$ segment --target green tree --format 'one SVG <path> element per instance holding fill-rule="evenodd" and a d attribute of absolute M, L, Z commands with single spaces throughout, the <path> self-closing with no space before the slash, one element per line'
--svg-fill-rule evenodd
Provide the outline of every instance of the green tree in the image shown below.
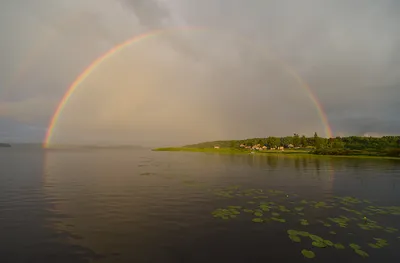
<path fill-rule="evenodd" d="M 300 145 L 300 140 L 301 142 L 299 135 L 295 133 L 293 137 L 293 144 L 296 148 L 297 147 Z"/>
<path fill-rule="evenodd" d="M 332 148 L 338 149 L 342 149 L 344 148 L 344 144 L 340 137 L 335 137 L 337 138 L 333 139 L 332 146 Z"/>
<path fill-rule="evenodd" d="M 321 147 L 321 140 L 318 136 L 317 132 L 315 132 L 314 135 L 314 146 L 318 149 L 322 148 Z"/>
<path fill-rule="evenodd" d="M 236 146 L 236 141 L 232 140 L 231 142 L 230 140 L 230 148 L 235 148 Z"/>
<path fill-rule="evenodd" d="M 307 138 L 303 135 L 300 140 L 300 145 L 301 143 L 302 147 L 307 147 L 308 145 Z"/>

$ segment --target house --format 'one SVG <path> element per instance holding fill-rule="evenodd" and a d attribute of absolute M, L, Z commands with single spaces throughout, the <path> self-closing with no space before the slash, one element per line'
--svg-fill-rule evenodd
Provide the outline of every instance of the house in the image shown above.
<path fill-rule="evenodd" d="M 289 144 L 288 147 L 289 148 L 293 148 L 295 146 L 293 144 Z"/>
<path fill-rule="evenodd" d="M 221 147 L 217 145 L 213 147 L 215 148 L 213 149 L 219 149 Z"/>

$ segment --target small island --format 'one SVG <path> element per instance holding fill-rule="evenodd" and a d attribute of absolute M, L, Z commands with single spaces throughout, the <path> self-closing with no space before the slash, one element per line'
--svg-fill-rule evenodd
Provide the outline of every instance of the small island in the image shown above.
<path fill-rule="evenodd" d="M 319 137 L 316 132 L 311 138 L 304 135 L 294 134 L 293 136 L 277 137 L 255 138 L 239 140 L 226 140 L 206 142 L 178 147 L 157 148 L 152 151 L 178 151 L 201 152 L 214 152 L 230 154 L 240 153 L 255 154 L 306 154 L 334 156 L 369 157 L 392 158 L 400 159 L 400 136 L 366 137 L 368 136 L 355 136 L 328 138 Z"/>
<path fill-rule="evenodd" d="M 0 147 L 6 147 L 7 148 L 11 147 L 11 145 L 7 143 L 0 143 Z"/>

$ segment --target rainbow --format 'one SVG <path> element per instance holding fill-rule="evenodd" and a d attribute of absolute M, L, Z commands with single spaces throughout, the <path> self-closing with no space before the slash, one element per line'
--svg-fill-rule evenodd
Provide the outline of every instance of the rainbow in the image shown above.
<path fill-rule="evenodd" d="M 300 75 L 290 68 L 285 64 L 281 62 L 280 62 L 285 69 L 296 81 L 301 87 L 307 91 L 308 96 L 315 106 L 318 114 L 323 123 L 324 127 L 325 136 L 329 138 L 333 138 L 333 133 L 327 116 L 322 105 L 319 101 L 318 98 L 311 88 L 300 76 Z"/>
<path fill-rule="evenodd" d="M 206 29 L 203 27 L 178 27 L 180 28 L 154 30 L 131 38 L 117 45 L 93 61 L 75 80 L 70 86 L 59 103 L 49 123 L 47 131 L 44 139 L 43 148 L 49 148 L 54 132 L 63 110 L 74 93 L 81 83 L 104 62 L 115 54 L 127 47 L 133 44 L 146 39 L 157 36 L 163 33 L 178 30 L 183 30 Z M 323 123 L 325 131 L 325 135 L 332 138 L 332 131 L 327 117 L 320 102 L 318 101 L 317 97 L 311 89 L 299 75 L 284 63 L 278 60 L 288 73 L 295 78 L 296 82 L 307 92 L 309 97 L 315 106 L 319 116 Z"/>

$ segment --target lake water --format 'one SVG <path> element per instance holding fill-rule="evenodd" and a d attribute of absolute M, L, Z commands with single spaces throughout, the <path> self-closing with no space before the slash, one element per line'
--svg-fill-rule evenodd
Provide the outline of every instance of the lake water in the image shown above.
<path fill-rule="evenodd" d="M 145 150 L 25 150 L 12 148 L 0 150 L 0 262 L 170 262 L 339 262 L 400 262 L 400 232 L 390 228 L 400 229 L 400 215 L 396 215 L 397 208 L 378 210 L 383 206 L 400 206 L 400 161 L 343 158 L 240 155 L 227 155 L 175 152 L 153 152 Z M 314 247 L 309 236 L 301 236 L 301 242 L 293 242 L 286 232 L 290 230 L 309 232 L 330 241 L 343 244 L 345 249 Z M 212 211 L 228 206 L 240 206 L 227 211 L 238 211 L 236 217 L 225 219 L 213 217 Z M 262 211 L 262 216 L 252 215 L 261 201 L 270 207 L 270 211 Z M 367 243 L 376 243 L 375 237 L 387 240 L 383 248 L 372 248 Z M 370 256 L 364 258 L 348 246 L 353 242 Z M 315 253 L 315 259 L 305 258 L 301 252 L 304 248 Z M 348 221 L 341 227 L 331 219 L 341 217 Z M 370 225 L 373 229 L 368 230 L 362 229 L 359 224 Z M 361 203 L 352 199 L 339 199 L 348 196 L 357 198 Z M 262 223 L 252 222 L 255 217 L 263 219 Z M 286 222 L 273 221 L 272 217 Z"/>

